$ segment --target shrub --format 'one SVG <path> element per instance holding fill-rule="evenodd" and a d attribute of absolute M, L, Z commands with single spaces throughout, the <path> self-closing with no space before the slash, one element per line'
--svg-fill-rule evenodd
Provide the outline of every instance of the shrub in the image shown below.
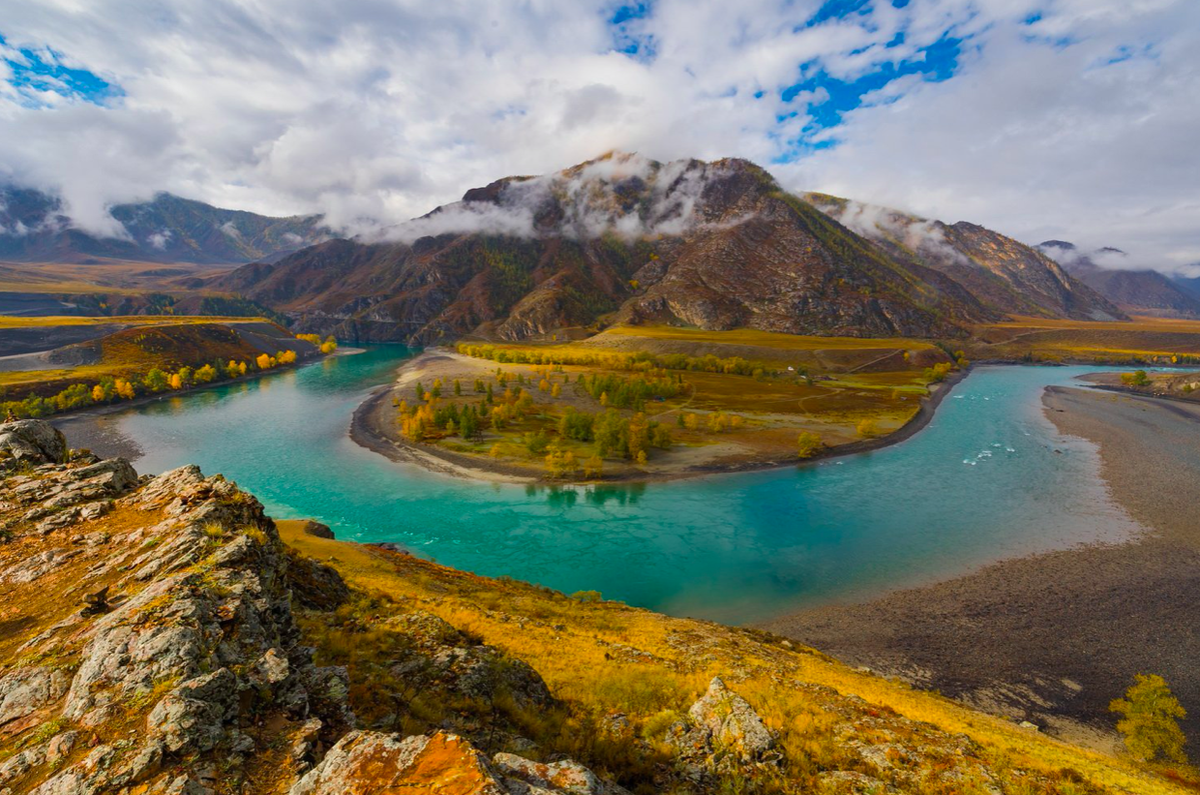
<path fill-rule="evenodd" d="M 817 453 L 824 445 L 819 434 L 810 431 L 806 431 L 799 434 L 798 441 L 798 457 L 802 459 L 806 459 L 811 457 Z"/>

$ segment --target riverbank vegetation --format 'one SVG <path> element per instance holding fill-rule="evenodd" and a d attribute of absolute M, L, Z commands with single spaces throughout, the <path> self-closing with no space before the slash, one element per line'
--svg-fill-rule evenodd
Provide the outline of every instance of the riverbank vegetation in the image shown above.
<path fill-rule="evenodd" d="M 1118 323 L 1015 317 L 1007 322 L 973 327 L 971 339 L 958 344 L 970 359 L 977 361 L 1003 361 L 1021 363 L 1086 364 L 1138 366 L 1200 366 L 1200 321 L 1144 317 L 1139 316 L 1128 322 Z"/>
<path fill-rule="evenodd" d="M 208 318 L 184 318 L 177 322 L 138 322 L 90 340 L 18 358 L 56 369 L 12 369 L 0 372 L 0 417 L 33 418 L 132 400 L 161 393 L 178 392 L 293 365 L 301 359 L 336 351 L 336 342 L 332 337 L 309 339 L 315 335 L 294 336 L 273 323 L 257 320 L 214 323 Z M 5 328 L 47 328 L 47 318 L 32 318 L 25 326 L 8 317 L 2 321 Z"/>
<path fill-rule="evenodd" d="M 934 345 L 919 341 L 809 338 L 763 332 L 695 332 L 685 329 L 619 327 L 581 342 L 540 344 L 458 343 L 453 354 L 435 351 L 415 361 L 392 396 L 397 435 L 406 441 L 464 457 L 479 467 L 555 480 L 656 476 L 707 468 L 716 470 L 813 457 L 823 450 L 892 433 L 912 419 L 932 386 L 966 363 Z"/>

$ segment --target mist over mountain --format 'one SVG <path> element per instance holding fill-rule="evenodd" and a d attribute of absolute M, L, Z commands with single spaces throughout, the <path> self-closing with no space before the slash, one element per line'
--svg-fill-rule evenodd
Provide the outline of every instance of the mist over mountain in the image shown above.
<path fill-rule="evenodd" d="M 1132 268 L 1129 256 L 1119 249 L 1108 247 L 1089 252 L 1080 249 L 1069 241 L 1051 240 L 1039 244 L 1037 248 L 1060 263 L 1069 273 L 1127 312 L 1165 317 L 1200 318 L 1200 295 L 1184 280 L 1169 277 L 1155 270 Z"/>
<path fill-rule="evenodd" d="M 917 263 L 945 274 L 960 284 L 985 305 L 997 313 L 1098 320 L 1121 319 L 1121 310 L 1067 273 L 1057 262 L 1036 249 L 981 226 L 966 222 L 950 224 L 916 217 L 893 209 L 822 194 L 809 193 L 804 198 L 826 213 L 878 245 L 899 261 Z"/>
<path fill-rule="evenodd" d="M 613 153 L 550 175 L 502 178 L 422 217 L 388 229 L 374 239 L 329 241 L 275 261 L 246 265 L 210 286 L 243 294 L 347 339 L 427 341 L 472 334 L 515 340 L 606 319 L 620 322 L 685 324 L 713 330 L 746 327 L 794 333 L 863 336 L 961 336 L 969 324 L 993 321 L 1012 311 L 1046 317 L 1121 319 L 1122 312 L 1038 251 L 978 226 L 913 220 L 904 226 L 926 242 L 910 247 L 845 215 L 843 200 L 789 195 L 768 172 L 745 160 L 657 162 L 637 155 Z"/>
<path fill-rule="evenodd" d="M 109 212 L 119 225 L 118 236 L 104 237 L 75 228 L 60 199 L 39 190 L 0 185 L 0 259 L 29 262 L 86 262 L 90 257 L 170 263 L 237 264 L 273 257 L 311 245 L 329 236 L 330 231 L 322 226 L 320 216 L 270 217 L 242 211 L 222 209 L 162 192 L 149 202 L 115 205 Z"/>

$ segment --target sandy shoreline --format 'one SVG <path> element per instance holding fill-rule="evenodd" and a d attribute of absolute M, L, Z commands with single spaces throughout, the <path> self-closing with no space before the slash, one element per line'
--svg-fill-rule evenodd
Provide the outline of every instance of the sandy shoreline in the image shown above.
<path fill-rule="evenodd" d="M 441 360 L 472 361 L 457 353 L 439 349 L 431 349 L 404 363 L 398 370 L 394 381 L 373 391 L 354 413 L 349 432 L 350 438 L 361 446 L 398 462 L 415 464 L 441 474 L 463 478 L 497 482 L 528 483 L 541 481 L 525 469 L 425 445 L 414 445 L 398 434 L 392 405 L 392 398 L 407 396 L 406 389 L 418 380 L 431 378 L 430 366 Z M 736 464 L 708 464 L 679 466 L 670 471 L 606 475 L 602 482 L 658 482 L 688 478 L 812 465 L 831 459 L 876 450 L 906 441 L 928 425 L 935 415 L 938 407 L 955 385 L 967 376 L 968 372 L 952 372 L 944 382 L 936 385 L 914 415 L 904 426 L 885 436 L 835 446 L 803 461 L 792 458 L 781 460 L 754 460 Z M 491 362 L 479 363 L 481 374 L 490 371 Z"/>
<path fill-rule="evenodd" d="M 1111 748 L 1113 722 L 1106 705 L 1130 684 L 1135 673 L 1161 673 L 1191 712 L 1184 728 L 1192 738 L 1200 737 L 1200 609 L 1200 529 L 1193 520 L 1200 495 L 1200 408 L 1082 388 L 1047 387 L 1043 400 L 1046 413 L 1061 432 L 1089 439 L 1100 447 L 1102 474 L 1113 496 L 1149 533 L 1128 544 L 1086 547 L 996 563 L 966 577 L 897 592 L 863 604 L 822 607 L 769 622 L 767 626 L 856 665 L 864 665 L 1001 714 L 1029 720 L 1075 740 Z"/>

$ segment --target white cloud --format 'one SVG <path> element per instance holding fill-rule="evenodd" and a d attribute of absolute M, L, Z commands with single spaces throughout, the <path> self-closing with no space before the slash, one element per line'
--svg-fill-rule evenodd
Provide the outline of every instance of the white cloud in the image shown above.
<path fill-rule="evenodd" d="M 1035 244 L 1050 237 L 1071 240 L 1087 251 L 1113 245 L 1130 253 L 1125 267 L 1158 267 L 1169 271 L 1200 259 L 1200 159 L 1191 152 L 1200 114 L 1200 3 L 1152 0 L 1136 3 L 1080 2 L 1058 2 L 1036 25 L 994 28 L 983 37 L 982 49 L 966 58 L 958 76 L 946 82 L 917 84 L 895 104 L 861 108 L 848 114 L 846 126 L 834 132 L 843 144 L 782 170 L 785 182 L 899 207 L 948 221 L 972 220 Z M 1076 42 L 1066 47 L 1045 43 L 1064 39 Z M 1125 46 L 1132 56 L 1114 63 Z M 1040 36 L 1045 42 L 1030 43 L 1024 34 Z"/>
<path fill-rule="evenodd" d="M 160 250 L 164 250 L 172 235 L 171 229 L 164 229 L 160 231 L 153 233 L 148 236 L 147 241 L 152 247 Z"/>
<path fill-rule="evenodd" d="M 125 92 L 101 108 L 45 90 L 47 107 L 29 107 L 0 70 L 0 175 L 60 192 L 73 223 L 92 231 L 120 235 L 107 206 L 166 190 L 217 204 L 276 214 L 324 212 L 332 225 L 358 231 L 372 218 L 391 226 L 457 200 L 465 190 L 505 175 L 547 173 L 615 148 L 659 158 L 742 156 L 769 167 L 791 188 L 824 190 L 948 220 L 970 219 L 1033 242 L 1059 236 L 1092 248 L 1115 244 L 1140 262 L 1168 265 L 1200 260 L 1200 160 L 1192 152 L 1200 111 L 1200 5 L 1193 0 L 913 0 L 904 9 L 876 0 L 873 13 L 805 28 L 821 0 L 658 0 L 648 18 L 627 22 L 625 35 L 653 40 L 654 58 L 612 52 L 611 3 L 504 3 L 487 0 L 350 0 L 332 5 L 308 0 L 182 0 L 165 5 L 147 0 L 43 0 L 5 5 L 0 28 L 10 47 L 52 48 L 66 66 L 93 70 Z M 875 71 L 882 62 L 916 58 L 947 31 L 968 37 L 955 78 L 938 84 L 909 77 L 881 88 L 831 134 L 843 143 L 779 166 L 809 120 L 807 95 L 788 105 L 778 93 L 799 81 L 803 62 L 844 80 Z M 1022 24 L 1035 10 L 1043 15 L 1035 25 Z M 1107 65 L 1121 51 L 1133 57 Z"/>

